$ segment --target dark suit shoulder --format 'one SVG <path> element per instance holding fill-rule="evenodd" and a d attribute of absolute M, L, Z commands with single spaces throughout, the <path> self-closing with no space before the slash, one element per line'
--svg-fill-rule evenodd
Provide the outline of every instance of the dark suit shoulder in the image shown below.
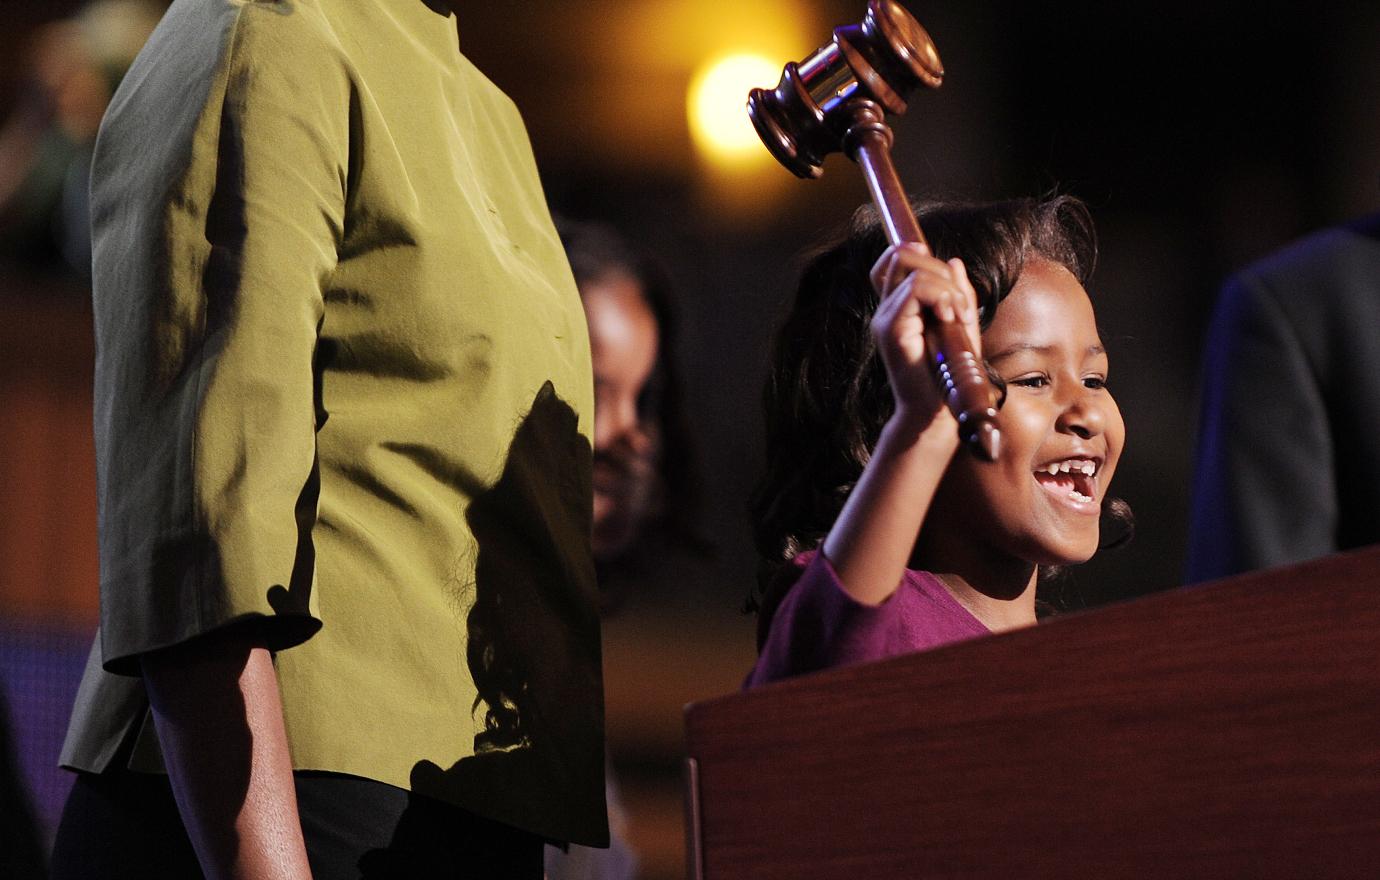
<path fill-rule="evenodd" d="M 1303 238 L 1235 274 L 1224 287 L 1218 305 L 1219 313 L 1270 312 L 1287 325 L 1324 375 L 1335 371 L 1328 367 L 1339 357 L 1351 364 L 1372 362 L 1375 358 L 1375 328 L 1380 326 L 1380 215 L 1374 215 L 1344 226 L 1333 227 Z"/>
<path fill-rule="evenodd" d="M 1380 213 L 1343 226 L 1329 228 L 1295 241 L 1277 252 L 1242 269 L 1235 277 L 1255 296 L 1269 295 L 1290 312 L 1290 300 L 1327 298 L 1331 307 L 1350 299 L 1380 297 Z M 1234 295 L 1247 295 L 1244 290 Z"/>

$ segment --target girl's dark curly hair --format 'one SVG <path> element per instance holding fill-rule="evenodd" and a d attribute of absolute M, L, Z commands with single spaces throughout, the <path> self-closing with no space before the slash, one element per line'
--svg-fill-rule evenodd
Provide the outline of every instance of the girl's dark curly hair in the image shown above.
<path fill-rule="evenodd" d="M 764 400 L 768 457 L 766 471 L 750 498 L 756 545 L 764 563 L 761 581 L 765 585 L 781 564 L 818 545 L 832 527 L 895 406 L 869 325 L 879 299 L 868 274 L 887 244 L 876 211 L 869 206 L 856 211 L 843 236 L 808 256 L 791 311 L 776 338 Z M 1029 258 L 1042 258 L 1064 266 L 1084 285 L 1093 271 L 1097 250 L 1094 227 L 1086 205 L 1072 196 L 1057 196 L 1043 200 L 1029 198 L 987 203 L 933 203 L 916 206 L 916 214 L 937 258 L 961 257 L 977 293 L 982 328 L 989 326 L 1001 301 L 1010 293 Z"/>

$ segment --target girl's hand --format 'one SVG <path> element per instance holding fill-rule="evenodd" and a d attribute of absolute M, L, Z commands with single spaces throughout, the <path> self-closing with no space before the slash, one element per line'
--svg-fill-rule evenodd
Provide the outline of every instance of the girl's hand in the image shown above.
<path fill-rule="evenodd" d="M 925 318 L 931 316 L 941 321 L 960 321 L 967 332 L 975 354 L 981 357 L 976 294 L 961 260 L 955 258 L 946 262 L 933 257 L 926 246 L 912 243 L 888 248 L 874 265 L 870 278 L 881 299 L 872 321 L 872 329 L 895 399 L 897 418 L 924 430 L 936 419 L 951 420 L 928 360 L 924 338 Z"/>
<path fill-rule="evenodd" d="M 872 270 L 871 279 L 881 300 L 872 320 L 872 330 L 895 397 L 896 412 L 881 432 L 864 469 L 822 546 L 823 554 L 833 564 L 845 591 L 860 604 L 877 605 L 895 592 L 902 579 L 933 498 L 959 443 L 954 417 L 948 412 L 929 364 L 924 335 L 926 321 L 958 321 L 970 337 L 975 353 L 979 353 L 976 296 L 961 261 L 939 261 L 922 245 L 912 244 L 886 250 Z"/>

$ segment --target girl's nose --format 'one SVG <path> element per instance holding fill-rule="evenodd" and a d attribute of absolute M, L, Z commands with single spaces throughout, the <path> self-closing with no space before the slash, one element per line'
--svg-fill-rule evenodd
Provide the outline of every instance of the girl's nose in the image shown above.
<path fill-rule="evenodd" d="M 1070 433 L 1085 439 L 1101 434 L 1105 430 L 1106 422 L 1106 414 L 1100 401 L 1085 390 L 1067 402 L 1057 418 L 1056 426 L 1059 430 Z"/>

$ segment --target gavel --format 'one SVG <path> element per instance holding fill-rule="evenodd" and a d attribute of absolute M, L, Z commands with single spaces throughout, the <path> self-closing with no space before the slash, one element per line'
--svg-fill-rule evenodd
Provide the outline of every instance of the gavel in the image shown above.
<path fill-rule="evenodd" d="M 898 116 L 907 110 L 906 98 L 919 83 L 937 89 L 945 72 L 930 34 L 894 0 L 871 0 L 862 23 L 835 28 L 832 40 L 800 63 L 788 62 L 775 90 L 752 89 L 747 108 L 757 132 L 770 153 L 788 169 L 801 178 L 819 178 L 826 155 L 841 150 L 860 167 L 891 245 L 913 242 L 928 245 L 891 160 L 892 132 L 885 121 L 887 112 Z M 925 347 L 949 408 L 957 420 L 960 440 L 978 458 L 994 462 L 999 455 L 1000 433 L 996 425 L 998 396 L 959 322 L 942 322 L 929 312 L 925 315 Z"/>

